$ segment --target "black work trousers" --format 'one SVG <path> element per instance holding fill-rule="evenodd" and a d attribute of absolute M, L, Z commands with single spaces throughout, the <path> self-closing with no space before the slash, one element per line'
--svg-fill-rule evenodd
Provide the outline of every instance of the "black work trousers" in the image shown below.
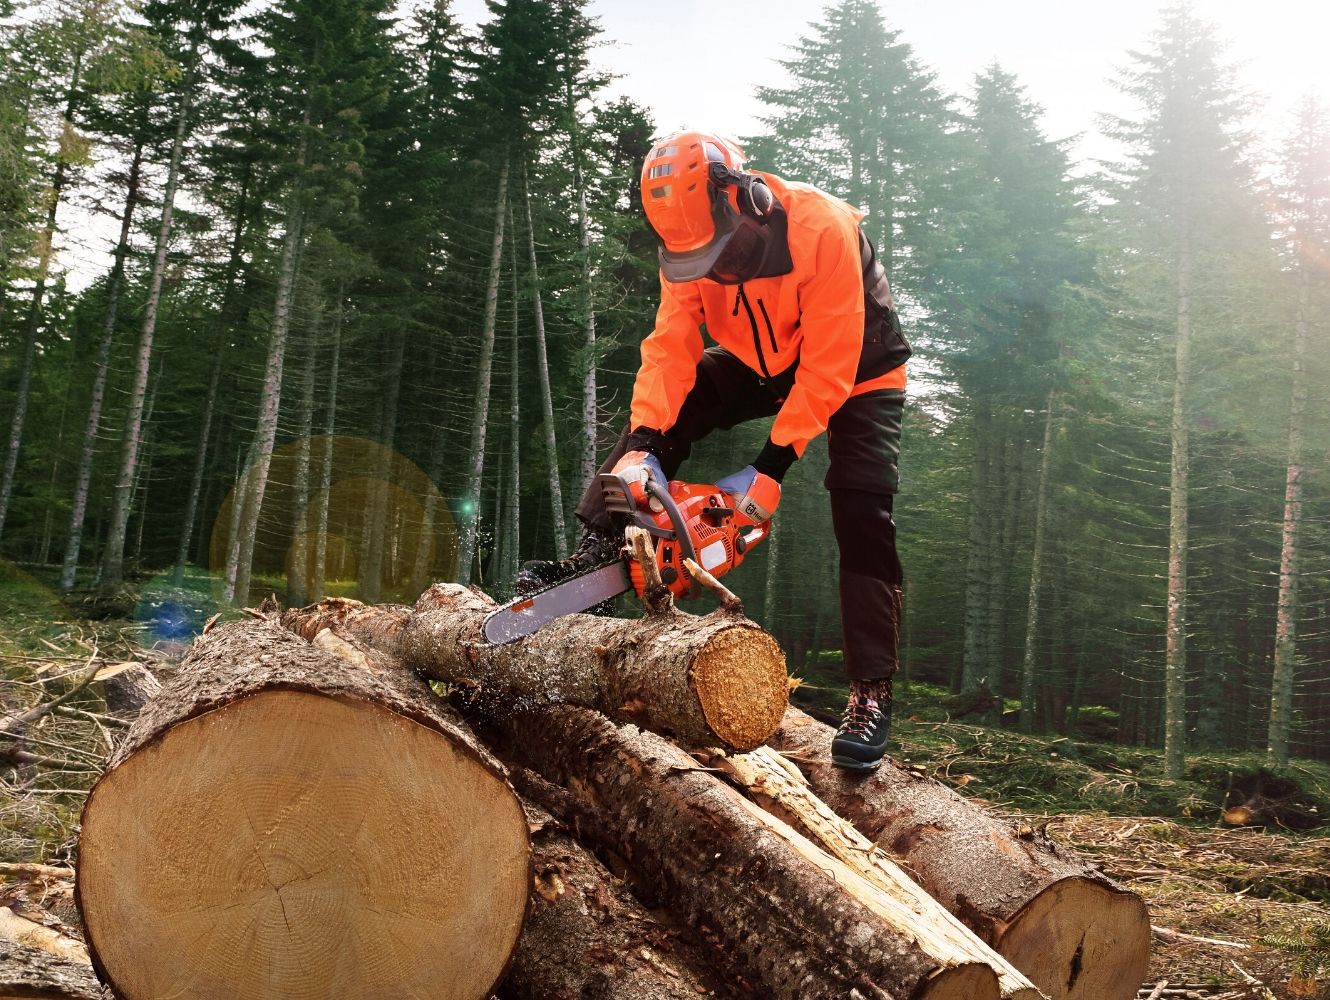
<path fill-rule="evenodd" d="M 892 502 L 898 486 L 898 462 L 904 392 L 885 388 L 850 397 L 830 419 L 828 429 L 830 464 L 824 483 L 829 492 L 833 525 L 840 555 L 839 584 L 846 674 L 852 679 L 878 679 L 893 676 L 898 665 L 902 570 L 896 547 Z M 698 367 L 697 379 L 657 454 L 665 475 L 672 480 L 694 444 L 713 430 L 776 414 L 794 380 L 794 369 L 765 380 L 722 347 L 706 349 Z M 582 523 L 605 530 L 611 527 L 597 483 L 593 481 L 576 508 Z M 627 450 L 627 427 L 600 469 L 609 472 Z"/>

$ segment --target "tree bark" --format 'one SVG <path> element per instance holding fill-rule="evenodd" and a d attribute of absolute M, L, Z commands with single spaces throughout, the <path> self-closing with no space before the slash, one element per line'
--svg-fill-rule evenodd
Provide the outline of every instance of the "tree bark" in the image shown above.
<path fill-rule="evenodd" d="M 552 519 L 557 559 L 567 557 L 568 549 L 559 468 L 559 458 L 556 436 L 539 273 L 535 247 L 533 219 L 527 170 L 523 163 L 523 197 L 527 235 L 529 268 L 532 287 L 537 374 L 541 390 Z"/>
<path fill-rule="evenodd" d="M 1047 498 L 1053 436 L 1056 389 L 1050 389 L 1047 399 L 1045 424 L 1036 502 L 1034 535 L 1028 596 L 1024 651 L 1022 664 L 1020 726 L 1022 732 L 1031 733 L 1035 730 L 1035 694 L 1037 669 L 1039 622 L 1039 603 L 1042 584 L 1044 541 L 1047 513 Z"/>
<path fill-rule="evenodd" d="M 167 254 L 184 141 L 194 94 L 197 47 L 196 41 L 190 51 L 188 72 L 180 100 L 166 183 L 163 193 L 163 204 L 142 327 L 136 351 L 135 370 L 124 427 L 120 468 L 114 488 L 109 532 L 102 556 L 101 589 L 112 592 L 123 583 L 123 564 L 127 529 L 142 437 L 141 426 Z"/>
<path fill-rule="evenodd" d="M 90 964 L 52 954 L 45 950 L 21 942 L 0 939 L 0 997 L 4 1000 L 102 1000 L 110 996 L 96 979 Z"/>
<path fill-rule="evenodd" d="M 783 654 L 768 634 L 742 616 L 718 610 L 701 617 L 672 610 L 635 621 L 574 614 L 548 624 L 527 638 L 499 646 L 485 644 L 481 632 L 483 617 L 496 606 L 486 595 L 456 585 L 437 584 L 424 593 L 414 609 L 368 605 L 332 598 L 306 609 L 286 612 L 282 623 L 308 637 L 326 627 L 337 626 L 369 645 L 397 657 L 420 674 L 449 684 L 478 687 L 481 706 L 502 712 L 521 706 L 567 703 L 596 708 L 615 719 L 640 725 L 695 746 L 725 746 L 748 750 L 761 744 L 779 724 L 788 696 Z"/>
<path fill-rule="evenodd" d="M 246 621 L 217 627 L 197 640 L 176 676 L 140 715 L 85 802 L 77 874 L 77 900 L 94 966 L 123 1000 L 149 1000 L 169 996 L 224 996 L 244 1000 L 285 996 L 488 997 L 509 963 L 528 906 L 531 866 L 527 822 L 502 766 L 478 746 L 420 680 L 330 632 L 308 643 L 272 622 Z"/>
<path fill-rule="evenodd" d="M 1134 995 L 1149 961 L 1149 917 L 1140 898 L 1118 886 L 1026 823 L 998 821 L 935 781 L 887 762 L 869 777 L 851 776 L 831 765 L 830 756 L 831 729 L 792 708 L 768 744 L 795 762 L 817 796 L 870 840 L 900 859 L 921 886 L 1054 1000 L 1126 1000 Z"/>
<path fill-rule="evenodd" d="M 1177 264 L 1175 376 L 1171 423 L 1170 515 L 1166 632 L 1164 762 L 1166 776 L 1174 780 L 1184 777 L 1187 723 L 1186 688 L 1187 572 L 1189 513 L 1189 430 L 1187 420 L 1187 402 L 1191 324 L 1192 251 L 1185 236 Z"/>
<path fill-rule="evenodd" d="M 531 910 L 511 967 L 500 991 L 504 1000 L 696 1000 L 701 995 L 735 998 L 739 996 L 709 970 L 718 957 L 656 918 L 549 814 L 528 803 L 527 811 L 533 834 L 534 881 Z M 545 801 L 560 797 L 560 792 L 527 771 L 514 775 L 527 803 L 536 788 Z"/>
<path fill-rule="evenodd" d="M 492 721 L 507 739 L 501 747 L 553 783 L 566 787 L 586 815 L 579 832 L 601 851 L 620 856 L 692 927 L 706 927 L 726 952 L 730 972 L 770 1000 L 818 1000 L 834 998 L 994 1000 L 1000 995 L 994 970 L 955 953 L 944 958 L 929 953 L 846 865 L 725 784 L 673 744 L 650 732 L 617 726 L 599 714 L 580 707 L 560 706 L 497 716 Z"/>
<path fill-rule="evenodd" d="M 60 593 L 69 594 L 75 587 L 85 517 L 108 373 L 110 353 L 114 340 L 119 298 L 123 284 L 124 264 L 128 251 L 134 211 L 137 204 L 142 160 L 143 144 L 141 140 L 136 142 L 128 174 L 125 204 L 112 270 L 107 280 L 106 303 L 100 339 L 94 364 L 94 376 L 71 509 L 70 521 L 59 586 Z"/>
<path fill-rule="evenodd" d="M 509 162 L 506 157 L 500 172 L 483 321 L 470 449 L 468 476 L 460 511 L 457 581 L 464 585 L 470 582 L 476 548 L 481 488 L 484 465 L 486 428 L 491 391 L 492 361 L 498 301 L 498 285 L 500 277 L 509 171 Z"/>

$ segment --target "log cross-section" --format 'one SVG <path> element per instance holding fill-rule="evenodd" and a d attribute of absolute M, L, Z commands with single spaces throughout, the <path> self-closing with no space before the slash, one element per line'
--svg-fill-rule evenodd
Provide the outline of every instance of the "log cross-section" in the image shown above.
<path fill-rule="evenodd" d="M 527 822 L 502 766 L 446 715 L 423 682 L 334 636 L 316 646 L 267 621 L 219 626 L 195 642 L 179 673 L 143 711 L 89 796 L 82 816 L 77 899 L 93 964 L 121 1000 L 161 1000 L 166 997 L 299 998 L 477 1000 L 489 997 L 509 962 L 528 907 L 532 862 Z"/>

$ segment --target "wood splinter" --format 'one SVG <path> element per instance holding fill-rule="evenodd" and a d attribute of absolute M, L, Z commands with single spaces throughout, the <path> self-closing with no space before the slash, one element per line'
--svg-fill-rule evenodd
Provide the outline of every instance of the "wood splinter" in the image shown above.
<path fill-rule="evenodd" d="M 641 567 L 645 585 L 641 600 L 648 615 L 667 614 L 673 607 L 673 596 L 663 581 L 656 561 L 650 533 L 644 529 L 636 526 L 630 526 L 625 529 L 625 539 L 632 548 L 634 558 Z"/>
<path fill-rule="evenodd" d="M 685 557 L 683 561 L 685 567 L 692 576 L 703 586 L 714 594 L 720 603 L 721 609 L 729 614 L 743 615 L 744 611 L 743 600 L 721 583 L 717 578 L 691 558 Z"/>

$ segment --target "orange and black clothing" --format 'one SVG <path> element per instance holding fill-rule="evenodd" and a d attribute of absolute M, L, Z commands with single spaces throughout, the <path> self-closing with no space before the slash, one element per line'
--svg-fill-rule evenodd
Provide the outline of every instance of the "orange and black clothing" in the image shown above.
<path fill-rule="evenodd" d="M 642 343 L 642 362 L 635 384 L 630 423 L 603 467 L 606 472 L 632 447 L 653 451 L 671 479 L 696 442 L 715 429 L 774 415 L 769 442 L 754 465 L 778 481 L 812 438 L 828 431 L 830 462 L 826 480 L 841 557 L 841 598 L 847 672 L 857 678 L 886 677 L 895 672 L 901 577 L 891 509 L 898 482 L 898 457 L 908 351 L 882 267 L 858 224 L 863 215 L 847 204 L 812 187 L 760 173 L 780 201 L 792 267 L 787 273 L 728 285 L 707 279 L 674 283 L 661 276 L 661 299 L 654 330 Z M 579 517 L 589 525 L 608 528 L 608 519 L 594 484 L 578 507 Z M 704 333 L 716 346 L 705 348 Z"/>

